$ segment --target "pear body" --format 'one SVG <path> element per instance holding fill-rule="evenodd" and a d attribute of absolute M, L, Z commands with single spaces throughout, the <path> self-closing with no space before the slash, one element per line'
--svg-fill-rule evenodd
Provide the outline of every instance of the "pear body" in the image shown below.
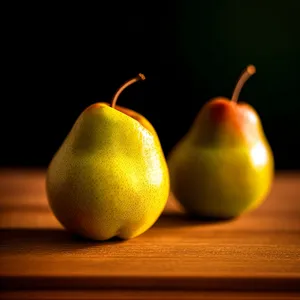
<path fill-rule="evenodd" d="M 105 104 L 98 103 L 91 106 L 81 113 L 62 145 L 53 158 L 48 168 L 46 180 L 46 189 L 50 206 L 55 216 L 65 228 L 72 232 L 94 240 L 106 240 L 116 236 L 125 239 L 133 238 L 143 233 L 153 225 L 163 211 L 169 192 L 169 175 L 167 166 L 160 142 L 154 129 L 150 123 L 140 115 L 130 110 L 124 108 L 119 110 L 112 108 Z M 134 118 L 124 113 L 130 113 Z"/>
<path fill-rule="evenodd" d="M 199 113 L 189 131 L 172 150 L 168 158 L 172 192 L 187 211 L 196 216 L 221 219 L 234 218 L 259 206 L 267 196 L 271 188 L 274 171 L 274 162 L 272 150 L 266 138 L 258 115 L 250 105 L 231 103 L 228 99 L 216 98 L 207 103 Z"/>

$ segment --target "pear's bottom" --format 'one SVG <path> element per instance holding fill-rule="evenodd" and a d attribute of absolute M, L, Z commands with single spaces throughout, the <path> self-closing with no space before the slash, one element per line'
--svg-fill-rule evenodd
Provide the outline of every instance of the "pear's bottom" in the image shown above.
<path fill-rule="evenodd" d="M 120 215 L 104 210 L 95 210 L 85 211 L 75 205 L 66 207 L 64 206 L 62 201 L 53 201 L 49 200 L 50 207 L 54 215 L 58 221 L 67 231 L 76 236 L 79 236 L 85 239 L 100 241 L 109 240 L 113 238 L 117 238 L 122 240 L 126 240 L 134 238 L 142 234 L 152 227 L 163 211 L 167 199 L 154 209 L 146 210 L 142 213 L 139 211 L 133 209 L 130 215 L 120 214 Z"/>
<path fill-rule="evenodd" d="M 213 174 L 202 174 L 198 176 L 189 177 L 189 180 L 184 180 L 183 173 L 180 173 L 180 176 L 174 176 L 171 181 L 172 191 L 175 197 L 188 214 L 203 220 L 228 220 L 236 218 L 243 214 L 251 212 L 260 206 L 267 198 L 272 186 L 273 176 L 273 171 L 263 172 L 258 172 L 252 176 L 241 176 L 233 180 L 234 176 L 225 176 L 216 170 Z"/>
<path fill-rule="evenodd" d="M 116 233 L 109 236 L 107 235 L 103 235 L 95 234 L 86 230 L 82 228 L 75 230 L 62 224 L 66 231 L 70 233 L 77 239 L 89 240 L 94 241 L 102 241 L 115 240 L 124 241 L 137 237 L 142 234 L 150 228 L 151 228 L 153 224 L 142 232 L 137 233 L 133 234 L 127 234 L 121 231 L 117 232 Z"/>
<path fill-rule="evenodd" d="M 162 211 L 160 211 L 155 217 L 151 215 L 151 221 L 149 221 L 149 218 L 145 218 L 145 221 L 138 224 L 127 223 L 116 229 L 116 227 L 112 225 L 110 229 L 108 226 L 103 226 L 101 221 L 97 222 L 93 222 L 90 218 L 72 219 L 66 220 L 59 217 L 55 214 L 56 217 L 62 226 L 69 232 L 75 236 L 90 240 L 99 241 L 112 240 L 110 239 L 128 240 L 137 237 L 145 232 L 152 227 L 159 217 Z"/>
<path fill-rule="evenodd" d="M 273 157 L 270 148 L 265 144 L 259 143 L 250 148 L 246 147 L 229 147 L 225 148 L 217 147 L 208 147 L 190 146 L 185 139 L 178 147 L 173 150 L 169 156 L 168 161 L 170 172 L 171 186 L 172 192 L 187 212 L 191 213 L 200 217 L 224 219 L 233 218 L 237 217 L 258 207 L 266 198 L 271 188 L 274 174 L 274 166 Z"/>
<path fill-rule="evenodd" d="M 189 193 L 188 190 L 181 191 L 177 193 L 173 191 L 175 197 L 190 217 L 190 218 L 208 222 L 221 221 L 227 221 L 235 219 L 239 217 L 243 214 L 248 213 L 254 210 L 261 205 L 266 199 L 270 189 L 267 189 L 257 197 L 250 198 L 248 193 L 243 194 L 241 193 L 240 197 L 223 197 L 222 198 L 219 193 L 211 192 L 212 197 L 207 197 L 207 192 L 202 194 Z M 217 197 L 218 194 L 220 197 Z"/>

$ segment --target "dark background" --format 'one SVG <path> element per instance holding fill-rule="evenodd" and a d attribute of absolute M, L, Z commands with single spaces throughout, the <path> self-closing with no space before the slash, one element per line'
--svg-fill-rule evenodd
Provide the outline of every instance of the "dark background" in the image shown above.
<path fill-rule="evenodd" d="M 274 152 L 277 169 L 300 169 L 299 120 L 300 101 L 299 97 L 300 65 L 300 1 L 285 0 L 243 1 L 225 0 L 215 1 L 107 1 L 95 6 L 77 4 L 65 5 L 35 4 L 15 5 L 1 9 L 5 20 L 2 29 L 2 72 L 4 76 L 1 100 L 1 145 L 0 166 L 29 166 L 46 167 L 78 116 L 88 105 L 100 101 L 109 101 L 119 86 L 142 71 L 148 79 L 144 82 L 136 84 L 125 91 L 117 103 L 137 111 L 147 117 L 157 130 L 166 156 L 178 140 L 185 134 L 199 110 L 210 98 L 221 95 L 229 97 L 242 70 L 251 63 L 257 67 L 257 73 L 247 82 L 239 99 L 249 102 L 259 113 L 267 136 Z"/>

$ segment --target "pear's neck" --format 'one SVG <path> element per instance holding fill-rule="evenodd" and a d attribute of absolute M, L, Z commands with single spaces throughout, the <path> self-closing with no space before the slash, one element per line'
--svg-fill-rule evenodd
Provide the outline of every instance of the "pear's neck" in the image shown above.
<path fill-rule="evenodd" d="M 241 109 L 234 103 L 232 103 L 232 107 L 228 107 L 222 112 L 222 108 L 214 107 L 211 109 L 205 109 L 199 113 L 190 131 L 190 135 L 194 143 L 209 147 L 242 147 L 246 145 L 251 145 L 257 143 L 258 140 L 264 139 L 264 133 L 260 121 L 253 113 L 253 112 Z"/>

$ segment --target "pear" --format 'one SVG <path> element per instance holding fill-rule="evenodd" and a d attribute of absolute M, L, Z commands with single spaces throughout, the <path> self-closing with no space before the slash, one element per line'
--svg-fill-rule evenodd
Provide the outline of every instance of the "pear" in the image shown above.
<path fill-rule="evenodd" d="M 265 135 L 260 118 L 255 109 L 248 104 L 237 101 L 242 87 L 248 78 L 256 72 L 255 67 L 250 64 L 242 74 L 236 86 L 231 100 L 223 97 L 214 98 L 207 102 L 199 112 L 187 134 L 176 144 L 170 152 L 167 159 L 170 175 L 171 191 L 187 212 L 197 217 L 217 219 L 230 219 L 255 209 L 265 200 L 271 188 L 274 174 L 274 160 L 272 150 Z"/>
<path fill-rule="evenodd" d="M 156 221 L 164 209 L 169 193 L 169 175 L 166 160 L 156 131 L 147 119 L 135 111 L 116 105 L 117 98 L 126 87 L 137 81 L 145 79 L 143 73 L 126 82 L 116 93 L 111 104 L 105 102 L 95 103 L 86 108 L 79 116 L 63 143 L 56 153 L 48 166 L 46 180 L 46 188 L 49 205 L 57 219 L 67 230 L 78 235 L 95 240 L 106 240 L 116 236 L 122 239 L 129 239 L 139 236 L 151 227 Z"/>

